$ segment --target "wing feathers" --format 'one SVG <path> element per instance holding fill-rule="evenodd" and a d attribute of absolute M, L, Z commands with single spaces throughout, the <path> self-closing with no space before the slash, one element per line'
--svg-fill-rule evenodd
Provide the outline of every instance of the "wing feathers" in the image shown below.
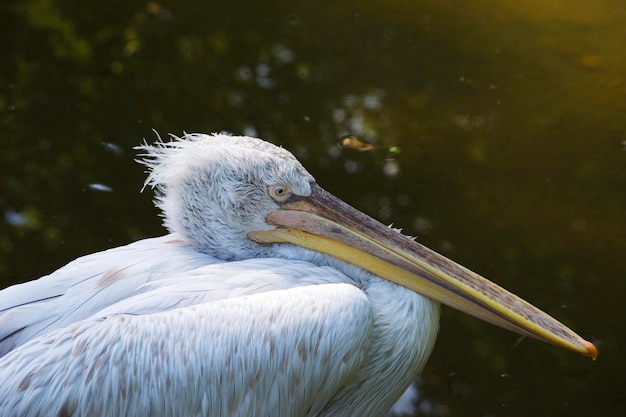
<path fill-rule="evenodd" d="M 358 288 L 347 284 L 324 284 L 231 298 L 153 314 L 134 316 L 122 314 L 87 320 L 53 331 L 26 344 L 0 359 L 0 375 L 15 375 L 0 386 L 0 416 L 47 416 L 70 410 L 74 416 L 150 416 L 157 412 L 163 416 L 223 415 L 242 416 L 257 415 L 292 416 L 317 414 L 362 363 L 371 335 L 373 318 L 367 298 Z M 176 403 L 164 404 L 166 398 L 177 398 Z"/>

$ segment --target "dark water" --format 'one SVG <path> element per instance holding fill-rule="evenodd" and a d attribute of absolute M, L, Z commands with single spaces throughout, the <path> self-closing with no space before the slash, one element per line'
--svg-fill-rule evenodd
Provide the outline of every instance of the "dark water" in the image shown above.
<path fill-rule="evenodd" d="M 257 135 L 293 150 L 326 189 L 381 220 L 399 226 L 422 242 L 505 286 L 567 323 L 601 349 L 597 363 L 533 340 L 518 341 L 516 336 L 445 308 L 439 341 L 422 379 L 421 416 L 615 416 L 626 412 L 625 342 L 626 150 L 626 5 L 619 1 L 391 1 L 170 2 L 104 2 L 25 0 L 0 9 L 2 21 L 0 83 L 0 210 L 0 280 L 4 286 L 46 274 L 80 255 L 163 233 L 150 193 L 138 194 L 144 178 L 131 147 L 160 133 L 227 131 Z M 377 146 L 372 152 L 340 148 L 337 144 L 346 133 Z"/>

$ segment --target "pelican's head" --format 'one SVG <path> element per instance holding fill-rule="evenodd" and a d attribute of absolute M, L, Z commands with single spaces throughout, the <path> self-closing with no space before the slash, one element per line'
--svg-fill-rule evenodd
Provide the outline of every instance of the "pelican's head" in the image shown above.
<path fill-rule="evenodd" d="M 146 144 L 138 148 L 146 153 L 140 161 L 150 169 L 146 184 L 158 189 L 156 204 L 163 210 L 166 228 L 189 240 L 200 250 L 225 260 L 285 255 L 285 247 L 301 247 L 306 253 L 322 254 L 356 266 L 416 292 L 509 330 L 540 339 L 595 358 L 597 354 L 596 347 L 559 322 L 520 298 L 467 269 L 394 231 L 348 205 L 317 185 L 314 179 L 288 151 L 258 139 L 247 137 L 193 134 L 151 146 Z"/>
<path fill-rule="evenodd" d="M 153 146 L 145 144 L 136 148 L 145 151 L 140 161 L 150 169 L 146 184 L 157 189 L 156 205 L 162 210 L 165 225 L 170 231 L 184 237 L 200 250 L 224 260 L 236 260 L 267 256 L 271 249 L 248 238 L 248 232 L 275 228 L 267 223 L 266 216 L 273 211 L 278 210 L 287 193 L 302 196 L 309 196 L 314 179 L 291 153 L 284 149 L 256 138 L 224 135 L 187 134 L 181 138 L 173 136 L 170 142 L 159 141 Z"/>

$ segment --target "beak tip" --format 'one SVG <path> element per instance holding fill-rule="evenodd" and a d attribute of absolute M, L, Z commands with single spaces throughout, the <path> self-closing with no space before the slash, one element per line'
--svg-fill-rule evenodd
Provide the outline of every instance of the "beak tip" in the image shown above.
<path fill-rule="evenodd" d="M 583 347 L 585 348 L 587 355 L 591 357 L 594 361 L 597 359 L 598 355 L 598 351 L 595 345 L 587 341 L 583 341 Z"/>

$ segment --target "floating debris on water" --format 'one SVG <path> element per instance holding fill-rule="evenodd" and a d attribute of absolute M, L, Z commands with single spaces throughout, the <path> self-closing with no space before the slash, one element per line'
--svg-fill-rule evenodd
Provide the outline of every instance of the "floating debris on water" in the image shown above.
<path fill-rule="evenodd" d="M 88 188 L 95 191 L 104 192 L 113 192 L 114 190 L 110 187 L 106 185 L 98 183 L 91 183 L 93 184 L 88 184 Z"/>

